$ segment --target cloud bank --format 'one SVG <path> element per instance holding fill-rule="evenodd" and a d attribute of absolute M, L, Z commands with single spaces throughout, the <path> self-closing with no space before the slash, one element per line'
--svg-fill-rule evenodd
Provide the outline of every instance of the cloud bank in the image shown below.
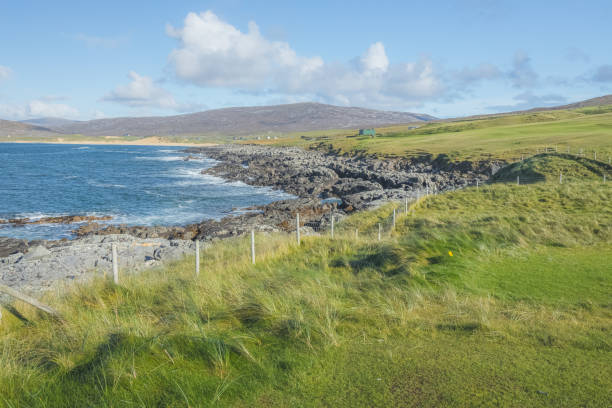
<path fill-rule="evenodd" d="M 168 25 L 166 31 L 169 36 L 177 40 L 178 45 L 169 55 L 169 62 L 177 78 L 185 82 L 204 87 L 219 87 L 239 89 L 244 92 L 295 95 L 310 95 L 321 100 L 341 104 L 359 104 L 367 101 L 382 105 L 403 103 L 418 104 L 441 95 L 444 90 L 444 85 L 435 70 L 432 61 L 425 57 L 413 62 L 390 63 L 382 42 L 373 43 L 358 59 L 348 63 L 325 62 L 320 56 L 300 56 L 287 42 L 267 40 L 260 32 L 256 23 L 250 22 L 246 33 L 220 19 L 210 11 L 201 13 L 189 13 L 185 19 L 183 26 L 178 28 Z"/>
<path fill-rule="evenodd" d="M 79 111 L 75 108 L 66 104 L 58 103 L 51 103 L 43 99 L 36 99 L 22 105 L 0 104 L 0 116 L 19 120 L 33 118 L 53 117 L 58 118 L 77 118 L 79 115 Z"/>
<path fill-rule="evenodd" d="M 170 92 L 155 84 L 152 78 L 140 75 L 132 70 L 128 75 L 131 81 L 125 85 L 120 85 L 102 98 L 105 101 L 115 102 L 130 107 L 146 107 L 181 111 L 187 108 L 183 105 L 178 103 Z"/>
<path fill-rule="evenodd" d="M 612 65 L 603 65 L 599 67 L 598 67 L 592 79 L 596 82 L 612 82 Z"/>

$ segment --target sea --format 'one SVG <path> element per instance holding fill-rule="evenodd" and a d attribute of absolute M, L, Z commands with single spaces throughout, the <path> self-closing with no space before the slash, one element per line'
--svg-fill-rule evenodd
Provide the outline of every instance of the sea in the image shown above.
<path fill-rule="evenodd" d="M 267 204 L 277 200 L 292 198 L 289 194 L 271 188 L 250 186 L 241 182 L 230 182 L 218 177 L 200 174 L 202 170 L 215 166 L 215 160 L 202 156 L 186 161 L 188 154 L 183 152 L 184 147 L 97 145 L 24 144 L 0 143 L 0 219 L 29 218 L 33 220 L 51 216 L 78 215 L 112 216 L 107 223 L 152 226 L 156 225 L 173 226 L 199 222 L 206 219 L 217 219 L 247 211 L 247 207 Z M 72 239 L 78 224 L 35 224 L 20 226 L 0 223 L 0 236 L 28 239 Z"/>

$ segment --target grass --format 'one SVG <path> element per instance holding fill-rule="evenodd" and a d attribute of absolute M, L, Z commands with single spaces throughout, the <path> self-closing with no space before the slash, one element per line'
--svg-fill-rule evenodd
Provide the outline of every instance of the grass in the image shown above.
<path fill-rule="evenodd" d="M 576 154 L 581 150 L 591 158 L 596 151 L 600 161 L 607 161 L 612 155 L 612 105 L 566 110 L 558 110 L 506 115 L 497 115 L 428 123 L 417 123 L 377 128 L 378 137 L 358 136 L 356 129 L 335 129 L 304 132 L 279 133 L 275 132 L 235 138 L 229 135 L 212 133 L 175 136 L 160 136 L 161 141 L 172 143 L 253 143 L 267 145 L 297 146 L 349 154 L 364 154 L 390 158 L 425 158 L 438 159 L 442 162 L 477 162 L 495 160 L 516 161 L 523 155 L 530 156 L 547 147 L 552 148 L 556 146 L 564 153 L 569 148 L 571 153 Z M 58 138 L 66 142 L 83 143 L 99 140 L 101 138 L 79 135 L 63 135 L 54 137 L 36 136 L 19 136 L 18 140 L 37 142 L 58 142 Z M 129 142 L 141 140 L 132 136 L 116 136 L 113 141 Z M 0 142 L 14 141 L 4 135 L 0 135 Z"/>
<path fill-rule="evenodd" d="M 603 181 L 604 174 L 609 178 L 612 174 L 612 165 L 599 161 L 588 158 L 565 154 L 541 153 L 539 154 L 511 164 L 503 168 L 492 177 L 492 181 L 497 182 L 515 182 L 518 176 L 524 182 L 536 182 L 540 181 L 557 182 L 583 182 L 584 180 L 599 181 Z"/>
<path fill-rule="evenodd" d="M 14 305 L 27 321 L 19 320 L 5 311 L 0 330 L 0 403 L 8 407 L 55 406 L 415 406 L 571 406 L 604 407 L 612 405 L 612 345 L 609 338 L 612 327 L 612 245 L 612 187 L 597 181 L 564 184 L 544 183 L 522 186 L 499 183 L 430 197 L 413 204 L 414 215 L 400 216 L 395 231 L 385 229 L 381 243 L 376 240 L 378 222 L 389 220 L 393 204 L 349 217 L 338 225 L 336 237 L 303 237 L 300 248 L 285 234 L 257 235 L 257 265 L 250 265 L 248 238 L 218 242 L 205 250 L 200 278 L 193 277 L 193 258 L 163 268 L 124 277 L 120 287 L 102 279 L 71 288 L 63 295 L 45 299 L 68 317 L 66 322 L 53 321 L 22 304 Z"/>
<path fill-rule="evenodd" d="M 453 162 L 462 161 L 478 161 L 495 159 L 509 161 L 517 160 L 523 155 L 534 155 L 538 149 L 557 146 L 565 153 L 569 146 L 571 153 L 577 154 L 581 148 L 590 158 L 596 150 L 600 160 L 605 160 L 612 155 L 612 106 L 603 106 L 583 109 L 537 112 L 514 115 L 498 116 L 425 124 L 415 129 L 409 129 L 410 126 L 398 126 L 377 129 L 378 137 L 356 136 L 356 131 L 335 131 L 291 134 L 278 140 L 260 142 L 266 144 L 289 145 L 333 150 L 342 153 L 361 153 L 385 157 L 439 157 Z"/>

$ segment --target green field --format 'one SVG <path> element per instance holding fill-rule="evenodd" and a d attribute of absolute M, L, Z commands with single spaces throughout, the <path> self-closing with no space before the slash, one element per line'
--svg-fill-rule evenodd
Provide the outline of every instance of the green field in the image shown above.
<path fill-rule="evenodd" d="M 405 406 L 611 407 L 612 371 L 612 185 L 596 179 L 562 184 L 551 182 L 520 186 L 499 183 L 428 197 L 412 204 L 413 212 L 399 217 L 395 231 L 385 228 L 381 242 L 376 239 L 378 222 L 388 226 L 393 204 L 351 216 L 338 224 L 336 236 L 305 236 L 298 248 L 293 237 L 285 234 L 257 235 L 258 264 L 251 265 L 248 239 L 242 238 L 218 242 L 204 251 L 201 276 L 194 277 L 193 257 L 163 269 L 126 276 L 120 287 L 102 279 L 70 289 L 62 298 L 48 295 L 46 300 L 66 317 L 66 322 L 54 321 L 17 302 L 20 320 L 4 309 L 0 333 L 0 404 L 8 407 L 113 406 L 255 406 L 370 407 Z"/>
<path fill-rule="evenodd" d="M 569 147 L 571 154 L 583 153 L 585 157 L 592 157 L 596 151 L 599 160 L 607 161 L 612 155 L 612 105 L 568 110 L 559 110 L 489 116 L 378 128 L 376 137 L 359 136 L 357 129 L 336 129 L 284 134 L 276 132 L 259 136 L 263 140 L 257 140 L 255 135 L 241 138 L 218 134 L 186 135 L 159 138 L 161 142 L 181 144 L 218 143 L 253 143 L 266 145 L 297 146 L 351 154 L 360 153 L 388 158 L 409 157 L 440 157 L 450 161 L 481 161 L 494 160 L 515 161 L 524 156 L 530 156 L 547 149 L 565 153 Z M 77 135 L 60 135 L 51 137 L 37 136 L 21 136 L 19 140 L 33 142 L 64 142 L 77 143 L 120 142 L 124 143 L 139 142 L 142 138 L 125 136 L 108 138 Z M 14 141 L 0 134 L 0 142 Z M 271 135 L 278 138 L 267 139 Z"/>
<path fill-rule="evenodd" d="M 612 107 L 603 107 L 539 112 L 424 124 L 416 129 L 408 130 L 408 125 L 377 129 L 378 136 L 374 138 L 367 136 L 358 136 L 355 131 L 324 131 L 296 134 L 292 134 L 278 140 L 260 142 L 268 144 L 291 145 L 333 150 L 342 153 L 364 153 L 384 157 L 445 156 L 454 161 L 466 160 L 473 161 L 499 159 L 512 161 L 517 160 L 523 155 L 531 155 L 547 147 L 552 150 L 556 147 L 561 152 L 579 153 L 582 148 L 584 154 L 591 158 L 596 150 L 600 160 L 605 160 L 612 155 Z"/>

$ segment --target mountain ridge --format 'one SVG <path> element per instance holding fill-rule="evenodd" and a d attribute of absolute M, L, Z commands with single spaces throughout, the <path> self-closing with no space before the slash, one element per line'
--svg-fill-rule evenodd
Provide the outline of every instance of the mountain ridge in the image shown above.
<path fill-rule="evenodd" d="M 129 135 L 134 137 L 208 135 L 238 136 L 257 135 L 268 133 L 285 133 L 337 129 L 351 129 L 439 121 L 443 122 L 527 113 L 551 110 L 576 109 L 595 106 L 612 105 L 612 94 L 558 106 L 534 108 L 525 110 L 484 115 L 477 115 L 458 118 L 441 119 L 425 114 L 370 109 L 357 107 L 343 107 L 312 102 L 278 105 L 223 108 L 171 116 L 123 117 L 76 121 L 59 118 L 40 118 L 25 120 L 20 122 L 0 120 L 0 135 L 13 137 L 28 136 L 43 136 L 54 137 L 77 134 L 96 137 Z"/>
<path fill-rule="evenodd" d="M 114 136 L 127 135 L 139 137 L 205 134 L 220 134 L 233 136 L 259 134 L 270 132 L 285 133 L 289 132 L 382 126 L 435 120 L 434 116 L 405 112 L 384 111 L 354 107 L 343 107 L 310 102 L 282 105 L 223 108 L 173 116 L 127 117 L 100 119 L 83 122 L 77 122 L 48 126 L 55 132 L 67 134 L 80 134 L 90 136 Z"/>

